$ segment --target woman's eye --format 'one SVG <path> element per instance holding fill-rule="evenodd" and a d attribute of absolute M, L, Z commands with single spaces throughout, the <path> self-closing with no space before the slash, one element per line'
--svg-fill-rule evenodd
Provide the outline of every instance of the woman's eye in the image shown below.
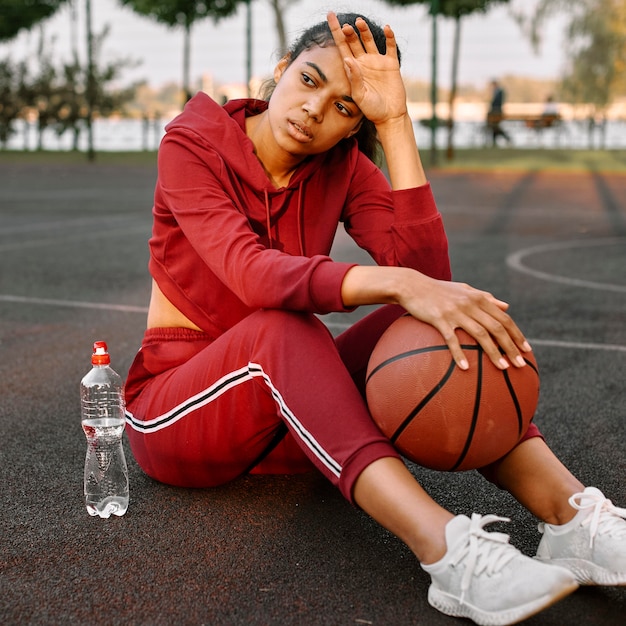
<path fill-rule="evenodd" d="M 341 103 L 336 103 L 336 107 L 340 113 L 344 115 L 349 116 L 351 115 L 351 113 L 347 107 L 346 107 Z"/>
<path fill-rule="evenodd" d="M 302 79 L 304 83 L 310 85 L 314 85 L 314 82 L 312 78 L 308 75 L 304 73 L 302 75 Z"/>

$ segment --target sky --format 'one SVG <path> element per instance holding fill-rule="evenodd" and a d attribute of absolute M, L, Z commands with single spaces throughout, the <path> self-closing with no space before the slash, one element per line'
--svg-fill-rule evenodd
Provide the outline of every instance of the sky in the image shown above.
<path fill-rule="evenodd" d="M 563 41 L 564 19 L 555 18 L 548 24 L 540 54 L 535 53 L 504 6 L 493 8 L 488 14 L 463 18 L 459 82 L 482 88 L 492 79 L 509 74 L 545 79 L 558 78 L 564 63 Z M 143 79 L 155 87 L 182 80 L 183 33 L 181 29 L 171 29 L 134 13 L 114 0 L 92 0 L 92 24 L 97 32 L 107 25 L 111 28 L 103 46 L 103 58 L 108 61 L 126 58 L 139 62 L 137 67 L 124 69 L 120 81 L 122 86 Z M 324 19 L 327 10 L 361 12 L 382 24 L 389 23 L 395 31 L 403 56 L 403 72 L 406 77 L 431 81 L 432 23 L 424 6 L 392 7 L 379 0 L 298 0 L 285 13 L 289 42 L 310 25 Z M 214 24 L 210 19 L 199 22 L 193 29 L 191 53 L 191 77 L 195 82 L 204 74 L 211 75 L 214 82 L 222 84 L 244 83 L 246 78 L 246 55 L 245 51 L 246 7 L 241 5 L 236 15 Z M 277 60 L 277 36 L 268 0 L 253 0 L 252 5 L 253 76 L 263 78 L 269 76 Z M 44 24 L 46 36 L 53 41 L 53 57 L 69 59 L 72 41 L 69 8 L 65 7 Z M 439 19 L 438 24 L 438 63 L 437 78 L 440 88 L 450 85 L 453 21 Z M 8 57 L 18 62 L 30 55 L 36 58 L 38 34 L 34 31 L 21 34 L 11 42 L 0 45 L 0 59 Z M 84 1 L 74 0 L 78 14 L 78 30 L 77 35 L 79 54 L 84 54 Z M 528 7 L 534 0 L 514 0 Z"/>

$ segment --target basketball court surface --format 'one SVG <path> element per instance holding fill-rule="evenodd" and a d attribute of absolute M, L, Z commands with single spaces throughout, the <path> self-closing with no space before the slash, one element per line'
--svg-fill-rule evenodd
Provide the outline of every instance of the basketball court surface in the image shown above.
<path fill-rule="evenodd" d="M 126 516 L 107 520 L 89 517 L 82 502 L 82 475 L 86 443 L 80 425 L 78 383 L 89 368 L 92 342 L 107 340 L 115 369 L 124 376 L 142 339 L 148 295 L 147 248 L 155 167 L 118 165 L 2 164 L 0 196 L 0 620 L 3 624 L 264 625 L 451 625 L 462 622 L 438 613 L 427 604 L 428 577 L 405 546 L 347 503 L 318 475 L 246 477 L 214 490 L 177 489 L 154 482 L 141 472 L 126 446 L 132 499 Z M 590 173 L 583 175 L 433 173 L 430 177 L 448 231 L 455 279 L 489 290 L 511 304 L 511 312 L 532 343 L 541 375 L 541 392 L 536 420 L 556 453 L 585 483 L 597 486 L 619 506 L 626 506 L 625 462 L 626 454 L 626 177 Z M 510 534 L 512 543 L 531 556 L 540 540 L 535 519 L 515 501 L 473 472 L 442 473 L 411 466 L 412 471 L 434 498 L 455 513 L 493 513 L 511 518 L 512 523 L 492 527 Z M 626 613 L 626 589 L 587 587 L 526 622 L 538 626 L 623 624 Z M 336 259 L 369 262 L 339 231 L 334 252 Z M 369 311 L 366 306 L 348 315 L 331 314 L 324 319 L 335 334 Z"/>

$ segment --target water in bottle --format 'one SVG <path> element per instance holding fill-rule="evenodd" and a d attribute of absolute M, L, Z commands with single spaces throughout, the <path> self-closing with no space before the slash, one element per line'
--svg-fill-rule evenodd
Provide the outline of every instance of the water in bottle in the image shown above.
<path fill-rule="evenodd" d="M 120 516 L 127 511 L 129 499 L 128 470 L 122 445 L 122 437 L 125 425 L 125 407 L 122 379 L 110 366 L 110 358 L 106 342 L 98 341 L 93 344 L 92 369 L 81 381 L 81 409 L 82 427 L 87 439 L 87 451 L 84 472 L 84 491 L 86 507 L 90 515 L 108 518 L 112 514 Z"/>

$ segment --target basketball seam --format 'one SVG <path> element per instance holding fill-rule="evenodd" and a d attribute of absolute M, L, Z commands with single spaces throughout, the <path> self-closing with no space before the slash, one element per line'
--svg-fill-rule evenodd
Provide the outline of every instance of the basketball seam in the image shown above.
<path fill-rule="evenodd" d="M 402 433 L 412 422 L 415 417 L 443 387 L 454 371 L 455 363 L 456 362 L 452 361 L 444 375 L 422 400 L 409 414 L 402 422 L 390 438 L 391 443 L 395 443 Z"/>
<path fill-rule="evenodd" d="M 509 372 L 503 371 L 502 373 L 506 385 L 515 408 L 517 418 L 518 426 L 518 438 L 520 438 L 522 434 L 522 429 L 523 423 L 521 407 L 508 373 Z"/>
<path fill-rule="evenodd" d="M 483 394 L 482 386 L 485 375 L 485 360 L 487 356 L 480 344 L 463 344 L 459 346 L 464 350 L 477 352 L 476 378 L 475 383 L 473 405 L 469 427 L 466 432 L 466 436 L 462 451 L 458 455 L 455 462 L 446 471 L 458 471 L 469 455 L 479 425 L 478 421 L 481 416 L 481 402 Z M 426 408 L 441 391 L 453 374 L 456 364 L 452 358 L 444 373 L 417 405 L 409 412 L 389 438 L 390 443 L 395 444 Z M 367 374 L 365 381 L 366 385 L 370 382 L 374 374 L 393 364 L 415 356 L 449 350 L 448 344 L 440 344 L 407 350 L 390 357 L 379 363 Z M 524 416 L 521 403 L 509 372 L 503 369 L 500 373 L 505 384 L 516 414 L 518 436 L 517 441 L 523 436 Z M 524 361 L 534 372 L 538 376 L 538 369 L 535 363 L 524 357 Z M 395 349 L 402 349 L 402 345 L 396 345 Z M 505 354 L 500 346 L 500 354 Z"/>
<path fill-rule="evenodd" d="M 373 375 L 377 372 L 393 362 L 419 354 L 436 351 L 449 350 L 449 346 L 442 344 L 444 345 L 431 346 L 407 351 L 389 358 L 377 365 L 366 377 L 366 385 Z M 462 344 L 461 347 L 464 350 L 481 350 L 480 345 L 470 344 Z"/>
<path fill-rule="evenodd" d="M 477 378 L 475 388 L 474 406 L 470 425 L 464 447 L 459 456 L 456 462 L 449 471 L 454 471 L 461 465 L 468 453 L 471 446 L 478 419 L 482 387 L 483 369 L 483 362 L 484 352 L 478 345 Z"/>

